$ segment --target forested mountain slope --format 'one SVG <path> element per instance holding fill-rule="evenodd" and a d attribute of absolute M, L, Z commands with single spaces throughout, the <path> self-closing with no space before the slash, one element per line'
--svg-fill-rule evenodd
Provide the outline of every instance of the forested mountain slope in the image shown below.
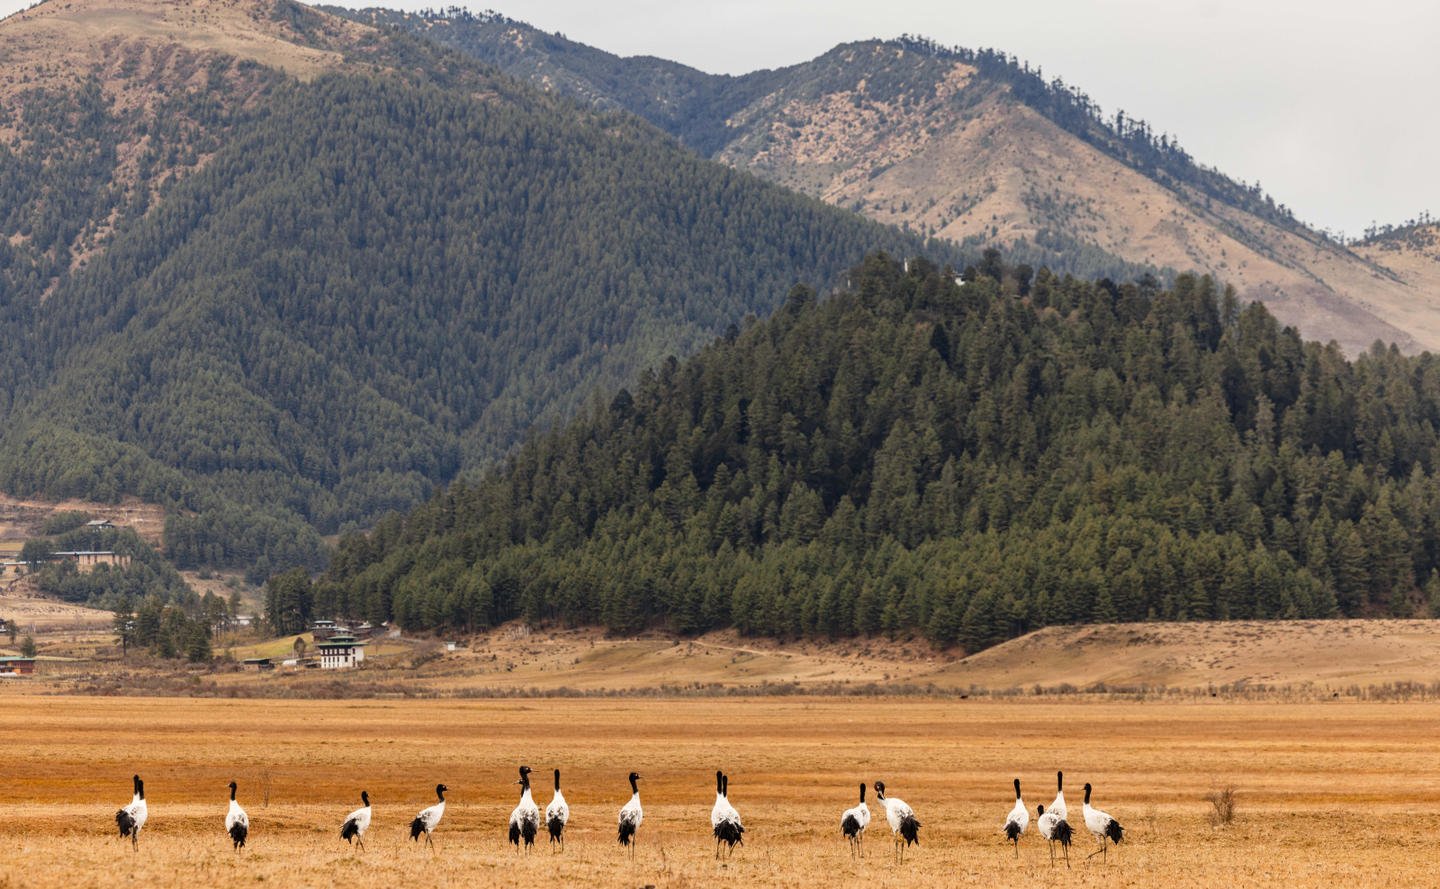
<path fill-rule="evenodd" d="M 152 117 L 122 113 L 131 95 L 174 96 L 173 82 L 82 77 L 80 91 L 23 92 L 15 148 L 0 152 L 0 182 L 28 191 L 15 216 L 11 268 L 31 267 L 1 294 L 12 334 L 3 356 L 7 400 L 0 429 L 0 483 L 10 494 L 114 498 L 130 492 L 172 508 L 166 547 L 181 565 L 208 562 L 248 567 L 256 577 L 282 565 L 320 565 L 319 534 L 417 503 L 458 472 L 493 460 L 530 428 L 566 417 L 598 388 L 609 390 L 670 354 L 685 354 L 751 313 L 767 313 L 796 280 L 825 287 L 869 249 L 919 250 L 919 240 L 695 157 L 637 118 L 585 110 L 413 37 L 378 32 L 282 1 L 239 4 L 250 14 L 223 16 L 215 41 L 245 27 L 292 36 L 297 53 L 317 42 L 330 47 L 296 78 L 283 60 L 198 56 L 192 72 L 245 70 L 254 89 L 236 97 L 221 77 L 186 99 L 214 112 L 214 127 L 178 122 L 159 158 L 191 162 L 125 180 L 119 174 L 159 126 Z M 152 16 L 195 22 L 180 44 L 200 42 L 207 10 L 236 4 L 77 0 L 55 8 L 96 28 L 118 28 L 145 59 L 177 50 Z M 89 144 L 88 181 L 32 177 Z M 17 51 L 34 10 L 0 24 L 0 50 Z M 59 205 L 62 228 L 42 246 L 33 235 Z M 93 185 L 114 200 L 74 207 Z M 56 133 L 50 153 L 30 152 L 44 132 Z M 84 218 L 85 237 L 64 226 Z"/>
<path fill-rule="evenodd" d="M 732 625 L 748 633 L 823 636 L 912 631 L 973 650 L 1044 625 L 1064 622 L 1414 614 L 1440 603 L 1440 484 L 1440 361 L 1381 348 L 1348 362 L 1338 349 L 1304 342 L 1257 303 L 1245 307 L 1206 278 L 1182 276 L 1172 289 L 1039 276 L 1027 287 L 993 263 L 964 287 L 926 261 L 902 264 L 877 255 L 852 274 L 853 289 L 824 302 L 797 288 L 777 314 L 656 373 L 575 423 L 527 445 L 503 469 L 475 484 L 458 484 L 413 513 L 344 539 L 317 591 L 319 608 L 422 627 L 490 625 L 513 617 L 601 624 L 623 632 L 658 624 L 682 633 Z"/>
<path fill-rule="evenodd" d="M 1119 275 L 1126 264 L 1206 272 L 1237 287 L 1243 299 L 1262 299 L 1281 320 L 1324 342 L 1334 337 L 1353 356 L 1378 338 L 1407 350 L 1440 349 L 1440 290 L 1434 279 L 1364 250 L 1352 250 L 1310 229 L 1259 189 L 1197 163 L 1175 140 L 1120 112 L 1104 115 L 1086 94 L 996 51 L 947 48 L 917 38 L 844 44 L 807 63 L 739 76 L 710 75 L 675 63 L 647 57 L 621 58 L 495 14 L 475 15 L 453 9 L 424 15 L 378 10 L 346 13 L 361 21 L 389 24 L 460 49 L 546 88 L 607 108 L 623 108 L 654 122 L 700 153 L 882 220 L 974 246 L 1001 245 L 1011 257 L 1090 277 Z"/>

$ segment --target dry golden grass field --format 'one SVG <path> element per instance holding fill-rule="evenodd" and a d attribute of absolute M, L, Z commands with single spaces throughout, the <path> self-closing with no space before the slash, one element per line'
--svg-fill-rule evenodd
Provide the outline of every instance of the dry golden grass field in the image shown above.
<path fill-rule="evenodd" d="M 286 701 L 48 697 L 0 697 L 5 764 L 0 773 L 0 887 L 447 886 L 1285 886 L 1434 886 L 1440 831 L 1440 704 L 1117 703 L 968 700 L 777 698 L 728 700 Z M 999 835 L 1014 775 L 1023 779 L 1028 804 L 1051 802 L 1055 768 L 1065 768 L 1072 819 L 1078 822 L 1083 782 L 1096 784 L 1097 803 L 1127 826 L 1127 843 L 1086 864 L 1087 836 L 1073 848 L 1074 868 L 1050 867 L 1043 842 L 1028 832 L 1016 860 Z M 520 762 L 543 772 L 561 766 L 573 814 L 568 849 L 517 858 L 503 838 Z M 883 822 L 871 825 L 865 861 L 851 861 L 837 824 L 861 781 L 881 780 L 918 811 L 922 844 L 898 867 Z M 746 820 L 747 841 L 726 865 L 714 861 L 708 818 L 717 766 L 731 774 L 731 798 Z M 113 816 L 136 770 L 146 779 L 151 816 L 137 853 L 115 835 Z M 439 780 L 451 786 L 449 807 L 432 852 L 408 842 L 405 827 Z M 615 814 L 628 795 L 624 775 L 639 770 L 646 813 L 633 863 L 615 844 Z M 371 791 L 376 818 L 364 853 L 346 848 L 337 830 L 363 788 Z M 251 816 L 251 842 L 243 853 L 233 854 L 221 825 L 231 778 Z M 1226 828 L 1211 827 L 1206 792 L 1229 783 L 1240 792 L 1236 820 Z M 536 787 L 541 806 L 550 798 L 547 780 Z"/>

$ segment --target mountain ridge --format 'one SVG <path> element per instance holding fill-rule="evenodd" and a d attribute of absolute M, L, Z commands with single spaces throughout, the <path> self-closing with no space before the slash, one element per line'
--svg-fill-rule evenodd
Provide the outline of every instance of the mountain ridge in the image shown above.
<path fill-rule="evenodd" d="M 672 62 L 642 57 L 622 59 L 496 14 L 476 17 L 454 10 L 426 16 L 369 9 L 345 15 L 409 30 L 475 55 L 542 86 L 603 107 L 622 107 L 647 118 L 699 152 L 891 224 L 900 224 L 976 248 L 995 245 L 1021 260 L 1030 244 L 1050 248 L 1052 267 L 1089 277 L 1107 272 L 1105 262 L 1206 272 L 1235 285 L 1243 297 L 1263 300 L 1282 319 L 1316 340 L 1336 339 L 1352 355 L 1379 339 L 1412 351 L 1440 348 L 1440 280 L 1394 262 L 1406 275 L 1307 226 L 1262 192 L 1195 162 L 1175 141 L 1120 113 L 1106 119 L 1081 91 L 1041 75 L 1004 53 L 946 47 L 915 37 L 845 43 L 807 62 L 741 76 L 709 75 Z M 834 150 L 850 138 L 848 151 Z"/>

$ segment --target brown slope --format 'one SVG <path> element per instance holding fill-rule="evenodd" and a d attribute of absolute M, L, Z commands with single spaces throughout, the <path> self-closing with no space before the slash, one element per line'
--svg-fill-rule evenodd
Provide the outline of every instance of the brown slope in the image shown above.
<path fill-rule="evenodd" d="M 891 224 L 908 224 L 942 237 L 1003 246 L 1053 230 L 1131 262 L 1208 273 L 1235 286 L 1243 297 L 1263 300 L 1280 319 L 1318 340 L 1336 340 L 1353 354 L 1379 338 L 1408 350 L 1440 349 L 1440 295 L 1426 278 L 1328 242 L 1301 226 L 1286 228 L 1178 185 L 1165 184 L 1069 132 L 1012 96 L 1008 86 L 983 80 L 969 64 L 953 60 L 937 79 L 934 90 L 871 90 L 864 73 L 891 67 L 909 49 L 885 42 L 848 46 L 839 60 L 856 73 L 847 83 L 831 77 L 823 90 L 778 88 L 731 115 L 728 124 L 736 135 L 717 155 L 721 160 Z"/>
<path fill-rule="evenodd" d="M 30 244 L 38 261 L 53 260 L 52 277 L 81 264 L 105 243 L 121 216 L 144 211 L 168 183 L 200 167 L 219 145 L 236 116 L 287 77 L 306 79 L 346 65 L 346 52 L 362 45 L 374 29 L 275 0 L 51 0 L 0 21 L 0 141 L 22 162 L 46 171 L 72 170 L 75 157 L 85 157 L 89 179 L 81 188 L 89 195 L 113 190 L 121 197 L 77 202 L 63 192 L 66 172 L 24 197 L 1 236 L 22 251 Z M 32 229 L 43 222 L 55 201 L 68 204 L 64 223 L 76 233 L 54 245 L 33 246 Z M 84 99 L 94 89 L 100 93 L 99 103 Z"/>

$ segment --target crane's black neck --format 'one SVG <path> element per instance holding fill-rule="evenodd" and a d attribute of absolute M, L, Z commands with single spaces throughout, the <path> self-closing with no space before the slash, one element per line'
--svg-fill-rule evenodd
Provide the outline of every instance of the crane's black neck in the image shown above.
<path fill-rule="evenodd" d="M 723 777 L 721 795 L 728 799 L 728 775 Z"/>
<path fill-rule="evenodd" d="M 1057 792 L 1063 791 L 1063 772 L 1057 772 Z"/>
<path fill-rule="evenodd" d="M 861 782 L 859 786 L 860 793 L 859 794 L 859 798 L 861 803 L 865 802 L 866 791 L 866 787 L 865 783 Z"/>
<path fill-rule="evenodd" d="M 437 785 L 436 791 L 438 800 L 441 802 L 445 801 L 444 797 L 444 793 L 446 789 L 444 785 Z"/>
<path fill-rule="evenodd" d="M 724 792 L 724 779 L 723 772 L 717 769 L 716 776 L 716 785 L 717 795 L 723 796 Z"/>
<path fill-rule="evenodd" d="M 362 791 L 362 802 L 364 803 L 365 807 L 369 807 L 371 805 L 370 800 L 368 796 L 368 791 Z"/>
<path fill-rule="evenodd" d="M 236 796 L 236 792 L 237 786 L 235 782 L 231 782 L 229 786 L 230 792 L 230 800 L 235 802 Z"/>
<path fill-rule="evenodd" d="M 638 794 L 638 787 L 637 778 L 638 776 L 632 773 L 629 777 L 629 781 L 633 794 Z"/>
<path fill-rule="evenodd" d="M 1014 781 L 1015 795 L 1016 793 L 1016 799 L 1018 802 L 1021 798 L 1020 780 L 1017 777 Z"/>
<path fill-rule="evenodd" d="M 560 770 L 555 768 L 554 773 L 554 788 L 557 793 L 560 791 Z"/>
<path fill-rule="evenodd" d="M 1089 804 L 1091 796 L 1091 785 L 1087 783 L 1084 788 L 1084 802 L 1087 806 Z"/>

